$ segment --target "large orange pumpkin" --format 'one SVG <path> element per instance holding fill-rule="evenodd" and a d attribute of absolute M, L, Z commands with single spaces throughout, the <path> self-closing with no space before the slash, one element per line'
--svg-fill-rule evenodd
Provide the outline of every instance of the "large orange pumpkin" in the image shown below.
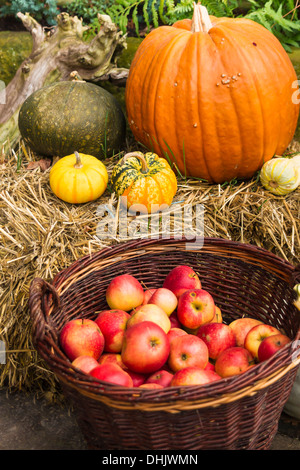
<path fill-rule="evenodd" d="M 246 179 L 252 177 L 263 164 L 275 155 L 282 155 L 292 139 L 296 128 L 300 106 L 292 98 L 296 94 L 297 77 L 289 57 L 275 36 L 262 26 L 250 20 L 241 18 L 217 18 L 209 16 L 205 7 L 199 5 L 195 6 L 193 20 L 183 20 L 171 26 L 161 26 L 152 31 L 141 43 L 131 64 L 125 92 L 128 122 L 135 138 L 154 152 L 173 161 L 183 175 L 198 177 L 210 182 L 221 183 L 235 178 Z"/>

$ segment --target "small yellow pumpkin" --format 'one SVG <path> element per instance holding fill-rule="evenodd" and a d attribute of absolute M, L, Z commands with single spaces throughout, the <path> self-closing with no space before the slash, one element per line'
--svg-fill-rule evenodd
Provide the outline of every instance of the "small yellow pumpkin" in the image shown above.
<path fill-rule="evenodd" d="M 273 194 L 278 195 L 286 195 L 295 190 L 299 186 L 300 180 L 300 165 L 299 158 L 296 157 L 292 158 L 277 157 L 270 160 L 264 164 L 260 172 L 260 180 L 262 185 Z"/>
<path fill-rule="evenodd" d="M 127 208 L 133 211 L 139 211 L 145 213 L 153 213 L 170 206 L 177 190 L 177 181 L 176 176 L 166 159 L 159 157 L 156 153 L 149 152 L 144 155 L 142 152 L 130 152 L 123 157 L 114 167 L 111 178 L 112 187 L 117 196 L 121 197 L 121 203 L 126 204 Z"/>
<path fill-rule="evenodd" d="M 78 204 L 95 200 L 103 194 L 108 184 L 108 174 L 105 165 L 99 160 L 93 156 L 79 153 L 75 151 L 73 154 L 63 157 L 56 162 L 51 169 L 49 179 L 51 189 L 56 196 L 62 200 L 69 203 Z"/>

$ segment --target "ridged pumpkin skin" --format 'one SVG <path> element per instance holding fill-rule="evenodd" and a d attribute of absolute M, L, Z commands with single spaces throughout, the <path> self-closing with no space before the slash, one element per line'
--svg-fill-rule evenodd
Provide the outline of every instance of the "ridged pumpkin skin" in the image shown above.
<path fill-rule="evenodd" d="M 78 81 L 62 81 L 39 89 L 27 98 L 20 109 L 19 118 L 19 128 L 24 141 L 38 154 L 49 156 L 58 156 L 63 157 L 70 154 L 76 150 L 83 153 L 102 159 L 105 155 L 109 156 L 119 151 L 125 138 L 126 126 L 125 116 L 116 100 L 109 92 L 94 84 Z"/>
<path fill-rule="evenodd" d="M 239 18 L 220 18 L 210 17 L 213 26 L 206 32 L 200 31 L 196 32 L 188 31 L 193 22 L 187 20 L 175 23 L 175 26 L 162 26 L 155 29 L 142 41 L 131 64 L 125 94 L 128 122 L 135 138 L 161 157 L 167 156 L 175 162 L 182 174 L 202 178 L 210 182 L 221 183 L 235 178 L 248 179 L 267 161 L 275 155 L 281 155 L 293 138 L 299 113 L 299 104 L 293 104 L 292 97 L 295 93 L 296 73 L 287 54 L 275 36 L 262 26 L 250 20 Z"/>
<path fill-rule="evenodd" d="M 63 201 L 74 204 L 84 203 L 95 200 L 103 194 L 108 184 L 108 174 L 105 166 L 100 160 L 93 156 L 89 155 L 81 154 L 77 158 L 75 154 L 71 154 L 60 159 L 54 164 L 50 171 L 49 180 L 50 186 L 54 194 Z"/>
<path fill-rule="evenodd" d="M 114 166 L 111 178 L 112 187 L 117 196 L 126 198 L 127 208 L 133 210 L 139 210 L 146 213 L 155 212 L 165 206 L 170 206 L 177 190 L 177 180 L 175 174 L 166 160 L 153 153 L 147 153 L 144 155 L 140 152 L 133 152 L 126 155 Z"/>

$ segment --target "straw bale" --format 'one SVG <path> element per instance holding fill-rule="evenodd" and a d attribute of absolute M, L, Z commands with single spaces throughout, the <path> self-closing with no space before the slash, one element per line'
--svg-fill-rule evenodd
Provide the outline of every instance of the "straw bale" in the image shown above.
<path fill-rule="evenodd" d="M 30 283 L 36 276 L 51 281 L 56 274 L 81 257 L 99 250 L 106 246 L 131 238 L 141 236 L 139 225 L 143 217 L 149 227 L 147 216 L 131 217 L 127 219 L 133 228 L 126 238 L 116 230 L 109 238 L 98 238 L 97 233 L 98 222 L 107 215 L 99 215 L 99 204 L 104 205 L 117 214 L 120 208 L 118 202 L 109 185 L 102 197 L 90 203 L 79 205 L 72 205 L 59 200 L 52 192 L 49 186 L 49 165 L 44 166 L 32 164 L 38 160 L 21 141 L 16 150 L 11 150 L 0 155 L 0 339 L 6 346 L 6 363 L 0 365 L 0 385 L 12 389 L 33 390 L 49 398 L 57 396 L 58 386 L 56 379 L 40 359 L 32 346 L 30 318 L 27 304 Z M 277 197 L 264 190 L 256 177 L 251 180 L 220 185 L 213 185 L 194 179 L 178 178 L 178 191 L 169 210 L 170 226 L 158 226 L 158 231 L 144 236 L 164 236 L 168 233 L 181 233 L 183 219 L 179 217 L 185 205 L 190 207 L 192 225 L 197 226 L 195 207 L 203 206 L 204 216 L 203 235 L 210 237 L 217 237 L 255 244 L 269 250 L 294 264 L 300 262 L 300 219 L 299 188 L 286 197 Z M 105 161 L 109 175 L 120 154 Z"/>

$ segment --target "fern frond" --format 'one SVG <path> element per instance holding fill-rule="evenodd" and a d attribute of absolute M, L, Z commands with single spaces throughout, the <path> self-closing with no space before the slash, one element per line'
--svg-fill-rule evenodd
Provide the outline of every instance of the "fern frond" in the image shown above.
<path fill-rule="evenodd" d="M 131 16 L 133 24 L 134 24 L 136 34 L 139 38 L 139 23 L 137 13 L 138 4 L 136 4 L 133 9 L 132 12 L 132 16 Z"/>
<path fill-rule="evenodd" d="M 154 27 L 158 27 L 159 25 L 159 20 L 157 11 L 156 6 L 156 0 L 153 0 L 151 6 L 152 20 Z"/>
<path fill-rule="evenodd" d="M 150 28 L 150 22 L 148 8 L 149 7 L 148 2 L 149 4 L 148 0 L 147 0 L 144 2 L 143 9 L 143 17 L 148 30 L 149 32 Z"/>
<path fill-rule="evenodd" d="M 300 43 L 300 20 L 294 20 L 284 17 L 283 10 L 284 5 L 273 0 L 270 0 L 265 3 L 263 7 L 252 11 L 245 17 L 255 21 L 264 26 L 276 36 L 283 46 L 289 53 L 292 47 L 299 47 Z M 257 3 L 253 0 L 249 0 L 253 3 Z M 277 9 L 273 8 L 275 4 Z"/>

